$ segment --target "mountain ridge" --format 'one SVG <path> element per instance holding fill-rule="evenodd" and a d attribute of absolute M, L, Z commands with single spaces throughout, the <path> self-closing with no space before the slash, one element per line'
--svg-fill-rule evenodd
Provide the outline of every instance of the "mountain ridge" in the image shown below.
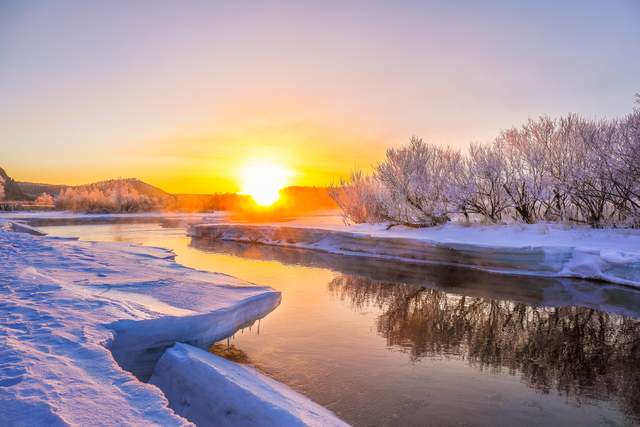
<path fill-rule="evenodd" d="M 21 189 L 17 183 L 14 179 L 10 177 L 4 169 L 0 167 L 0 200 L 13 201 L 26 201 L 31 200 Z"/>

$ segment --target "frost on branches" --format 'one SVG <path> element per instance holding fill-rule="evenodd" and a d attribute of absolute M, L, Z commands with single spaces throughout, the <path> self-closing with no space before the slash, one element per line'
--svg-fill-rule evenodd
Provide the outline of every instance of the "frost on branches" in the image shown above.
<path fill-rule="evenodd" d="M 406 147 L 387 150 L 385 159 L 377 165 L 371 175 L 358 172 L 331 188 L 331 195 L 343 211 L 346 223 L 386 222 L 411 226 L 433 226 L 455 219 L 495 223 L 515 221 L 530 223 L 541 221 L 582 223 L 597 227 L 640 227 L 640 106 L 627 116 L 612 120 L 587 120 L 573 114 L 557 119 L 542 117 L 505 131 L 492 141 L 484 144 L 472 144 L 466 152 L 425 143 L 414 136 Z"/>
<path fill-rule="evenodd" d="M 393 222 L 409 225 L 430 226 L 444 223 L 448 220 L 448 216 L 458 210 L 457 201 L 458 197 L 454 180 L 461 166 L 462 160 L 461 154 L 448 148 L 442 148 L 426 144 L 420 138 L 412 137 L 409 146 L 399 149 L 388 149 L 386 155 L 386 160 L 378 165 L 374 173 L 374 179 L 386 189 L 386 195 L 380 203 L 382 211 L 380 216 Z"/>
<path fill-rule="evenodd" d="M 92 213 L 120 213 L 153 211 L 167 208 L 172 201 L 171 196 L 160 194 L 147 194 L 136 188 L 136 184 L 142 183 L 134 179 L 125 179 L 123 180 L 115 180 L 64 189 L 55 200 L 56 207 L 60 209 Z"/>
<path fill-rule="evenodd" d="M 50 206 L 55 204 L 53 196 L 45 192 L 42 192 L 35 200 L 35 205 Z"/>

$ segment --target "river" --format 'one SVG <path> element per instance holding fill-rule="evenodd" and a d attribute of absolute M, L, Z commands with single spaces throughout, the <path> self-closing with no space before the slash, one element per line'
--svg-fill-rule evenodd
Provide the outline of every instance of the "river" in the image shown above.
<path fill-rule="evenodd" d="M 44 225 L 38 228 L 55 236 L 76 236 L 83 240 L 130 242 L 169 248 L 175 252 L 177 262 L 193 268 L 224 273 L 258 284 L 271 286 L 282 292 L 282 304 L 264 319 L 235 334 L 227 344 L 245 355 L 253 366 L 336 412 L 343 420 L 358 426 L 493 425 L 637 425 L 640 417 L 640 291 L 588 281 L 498 275 L 450 267 L 404 265 L 397 262 L 348 257 L 309 251 L 230 242 L 208 243 L 191 240 L 181 226 L 157 223 Z"/>

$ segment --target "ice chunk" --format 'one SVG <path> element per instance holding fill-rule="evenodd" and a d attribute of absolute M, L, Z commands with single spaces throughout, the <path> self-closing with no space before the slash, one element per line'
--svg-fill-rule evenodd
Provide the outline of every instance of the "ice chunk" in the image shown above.
<path fill-rule="evenodd" d="M 172 409 L 200 426 L 280 426 L 347 426 L 336 415 L 286 386 L 275 381 L 251 367 L 235 363 L 192 346 L 179 343 L 166 351 L 157 364 L 150 382 L 160 388 L 169 400 Z"/>

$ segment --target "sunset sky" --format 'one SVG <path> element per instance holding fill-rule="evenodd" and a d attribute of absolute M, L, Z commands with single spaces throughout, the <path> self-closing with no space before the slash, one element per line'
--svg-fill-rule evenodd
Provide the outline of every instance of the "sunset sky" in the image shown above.
<path fill-rule="evenodd" d="M 640 1 L 609 1 L 455 2 L 329 1 L 319 2 L 171 1 L 13 1 L 0 1 L 0 164 L 17 180 L 75 184 L 119 177 L 137 177 L 171 192 L 198 193 L 238 190 L 243 166 L 265 159 L 290 171 L 289 184 L 324 185 L 355 167 L 368 167 L 382 157 L 387 147 L 400 145 L 416 134 L 433 143 L 465 147 L 469 142 L 489 140 L 502 129 L 542 114 L 556 115 L 574 112 L 592 117 L 621 115 L 633 109 L 634 93 L 640 92 Z"/>

